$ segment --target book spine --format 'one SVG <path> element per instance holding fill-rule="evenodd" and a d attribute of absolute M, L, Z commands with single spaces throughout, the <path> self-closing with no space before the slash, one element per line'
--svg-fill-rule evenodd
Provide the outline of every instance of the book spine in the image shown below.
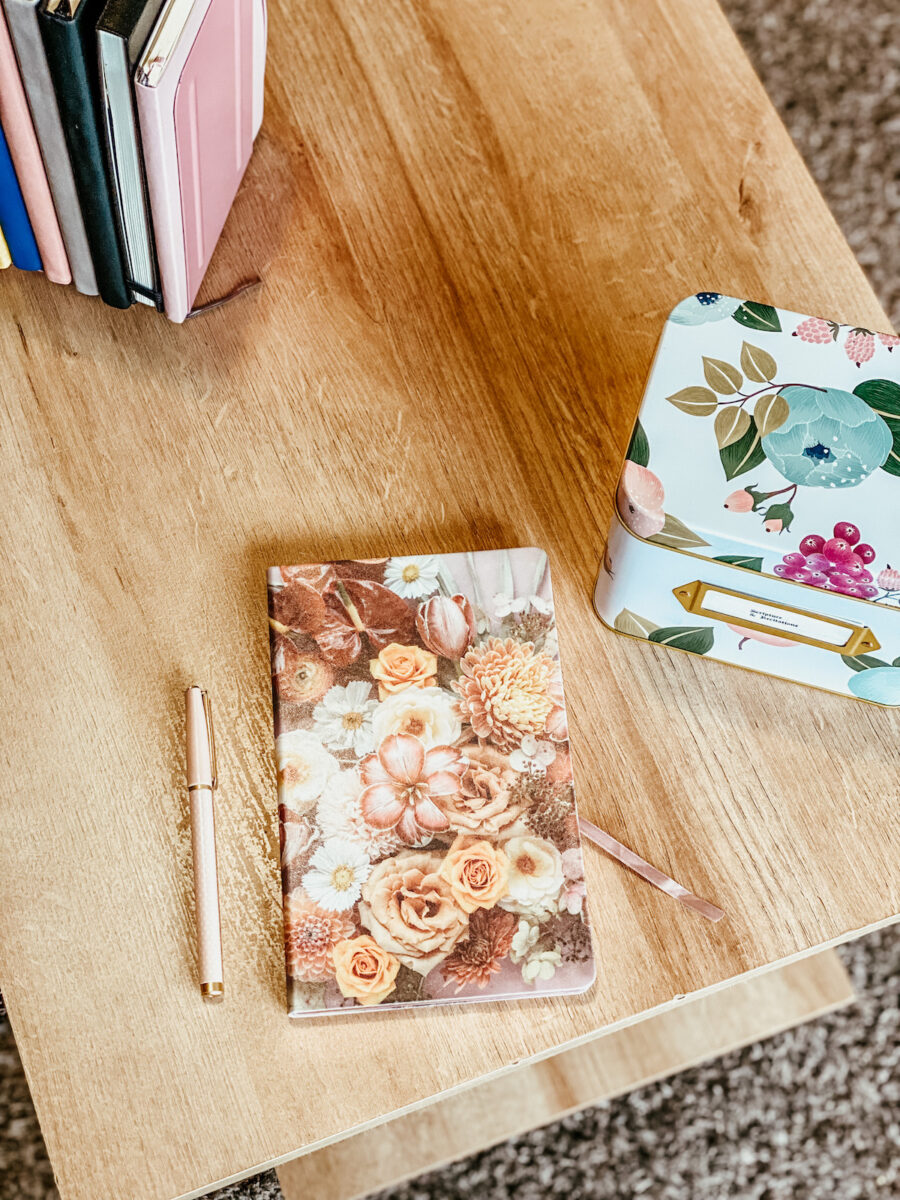
<path fill-rule="evenodd" d="M 136 300 L 162 309 L 162 299 L 152 231 L 143 156 L 140 147 L 137 114 L 132 82 L 133 72 L 125 37 L 111 30 L 102 28 L 98 30 L 98 54 L 103 129 L 107 168 L 112 185 L 112 198 L 119 229 L 126 283 Z"/>
<path fill-rule="evenodd" d="M 48 183 L 6 21 L 0 8 L 0 120 L 8 141 L 11 156 L 45 272 L 52 282 L 64 284 L 71 282 L 71 274 Z"/>
<path fill-rule="evenodd" d="M 95 7 L 84 0 L 76 18 L 66 21 L 42 9 L 40 15 L 41 31 L 55 91 L 101 297 L 112 307 L 129 308 L 133 297 L 126 285 L 121 252 L 98 120 L 98 86 L 96 76 L 96 50 L 91 54 L 94 29 L 89 17 Z"/>
<path fill-rule="evenodd" d="M 22 270 L 37 271 L 42 270 L 42 263 L 4 134 L 0 127 L 0 220 L 12 259 L 13 265 Z"/>
<path fill-rule="evenodd" d="M 94 269 L 63 132 L 57 103 L 49 72 L 37 15 L 36 0 L 2 0 L 31 113 L 76 288 L 83 294 L 96 295 L 98 291 Z"/>
<path fill-rule="evenodd" d="M 150 202 L 151 214 L 166 315 L 177 323 L 184 322 L 188 312 L 182 213 L 175 140 L 173 96 L 164 90 L 138 82 L 135 90 Z"/>

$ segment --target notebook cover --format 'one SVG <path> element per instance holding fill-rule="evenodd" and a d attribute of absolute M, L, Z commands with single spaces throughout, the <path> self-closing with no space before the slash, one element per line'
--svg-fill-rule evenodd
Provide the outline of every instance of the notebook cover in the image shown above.
<path fill-rule="evenodd" d="M 47 178 L 5 16 L 0 9 L 0 121 L 7 136 L 9 149 L 45 272 L 52 282 L 63 284 L 71 283 L 71 273 Z"/>
<path fill-rule="evenodd" d="M 137 111 L 132 83 L 139 57 L 165 0 L 107 0 L 97 27 L 102 102 L 106 110 L 103 130 L 109 175 L 114 184 L 113 199 L 119 230 L 126 281 L 136 300 L 143 299 L 162 309 L 162 297 L 153 234 L 145 167 L 141 146 Z M 127 101 L 104 87 L 104 46 L 110 55 L 117 56 L 119 78 L 128 80 Z M 135 253 L 140 260 L 137 271 L 129 253 L 129 233 L 136 243 Z M 147 280 L 137 278 L 143 269 Z"/>
<path fill-rule="evenodd" d="M 66 18 L 41 6 L 39 14 L 42 35 L 55 91 L 100 294 L 106 303 L 117 308 L 129 308 L 133 300 L 126 284 L 103 142 L 96 49 L 96 24 L 103 6 L 103 0 L 81 0 L 73 18 Z"/>
<path fill-rule="evenodd" d="M 93 295 L 97 293 L 96 280 L 73 175 L 48 66 L 37 14 L 39 0 L 2 0 L 33 122 L 75 286 L 81 293 Z"/>
<path fill-rule="evenodd" d="M 14 266 L 22 270 L 39 271 L 42 266 L 40 257 L 2 126 L 0 126 L 0 221 Z"/>
<path fill-rule="evenodd" d="M 593 982 L 594 971 L 555 618 L 547 555 L 537 548 L 350 561 L 269 569 L 268 588 L 288 1004 L 290 1016 L 579 993 Z"/>
<path fill-rule="evenodd" d="M 177 47 L 162 70 L 137 79 L 136 93 L 166 314 L 176 323 L 184 320 L 191 309 L 252 151 L 265 58 L 259 47 L 260 30 L 265 31 L 262 0 L 199 0 L 190 14 Z"/>

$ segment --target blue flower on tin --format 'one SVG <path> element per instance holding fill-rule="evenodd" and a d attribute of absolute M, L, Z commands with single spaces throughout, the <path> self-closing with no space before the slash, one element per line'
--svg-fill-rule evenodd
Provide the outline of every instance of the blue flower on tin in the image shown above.
<path fill-rule="evenodd" d="M 792 483 L 813 487 L 843 488 L 856 486 L 884 464 L 892 448 L 893 438 L 887 423 L 860 398 L 848 392 L 834 388 L 816 388 L 800 385 L 784 387 L 779 392 L 789 405 L 789 417 L 779 428 L 763 437 L 761 444 L 766 456 L 781 474 Z"/>
<path fill-rule="evenodd" d="M 742 302 L 738 299 L 713 292 L 703 292 L 688 297 L 677 305 L 668 318 L 671 322 L 682 325 L 695 326 L 726 319 L 732 316 Z"/>
<path fill-rule="evenodd" d="M 849 681 L 850 691 L 859 698 L 884 705 L 900 706 L 900 667 L 886 666 L 872 668 L 856 673 Z"/>

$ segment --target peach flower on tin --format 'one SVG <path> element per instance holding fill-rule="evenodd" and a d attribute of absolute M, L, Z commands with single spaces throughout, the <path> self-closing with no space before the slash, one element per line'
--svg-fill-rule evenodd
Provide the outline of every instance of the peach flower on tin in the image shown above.
<path fill-rule="evenodd" d="M 398 958 L 378 945 L 370 935 L 365 934 L 336 943 L 333 952 L 335 979 L 343 997 L 356 999 L 361 1006 L 373 1006 L 382 1002 L 395 988 L 395 980 L 401 964 Z"/>
<path fill-rule="evenodd" d="M 619 481 L 616 498 L 618 511 L 624 524 L 639 537 L 646 538 L 652 537 L 663 529 L 665 521 L 663 484 L 651 470 L 631 461 L 626 461 Z"/>
<path fill-rule="evenodd" d="M 440 875 L 444 857 L 439 853 L 405 851 L 376 865 L 363 887 L 359 910 L 360 921 L 380 946 L 396 956 L 402 963 L 424 976 L 444 959 L 468 933 L 468 915 L 458 904 L 449 885 Z"/>
<path fill-rule="evenodd" d="M 476 638 L 476 621 L 471 603 L 464 595 L 458 594 L 451 597 L 436 595 L 421 604 L 416 617 L 416 626 L 419 634 L 426 646 L 437 654 L 452 659 L 460 659 Z"/>
<path fill-rule="evenodd" d="M 379 699 L 384 700 L 387 696 L 413 688 L 424 688 L 434 686 L 436 682 L 437 660 L 433 653 L 419 647 L 391 643 L 379 652 L 378 658 L 370 661 L 370 673 L 379 682 Z"/>
<path fill-rule="evenodd" d="M 459 832 L 494 837 L 509 829 L 524 811 L 525 803 L 514 799 L 513 789 L 519 781 L 519 774 L 509 766 L 506 756 L 488 744 L 480 746 L 476 743 L 462 748 L 461 752 L 466 763 L 457 793 L 443 799 L 442 806 L 451 828 Z"/>
<path fill-rule="evenodd" d="M 393 829 L 404 842 L 413 845 L 432 834 L 450 828 L 442 802 L 458 790 L 464 763 L 457 750 L 449 746 L 438 746 L 427 751 L 418 737 L 403 734 L 386 737 L 377 751 L 361 761 L 359 770 L 364 789 L 360 798 L 361 811 L 367 823 L 379 830 Z"/>
<path fill-rule="evenodd" d="M 473 648 L 460 661 L 461 677 L 452 686 L 460 696 L 459 707 L 461 716 L 470 723 L 477 738 L 490 740 L 503 751 L 517 749 L 527 735 L 546 734 L 555 741 L 566 740 L 568 733 L 559 668 L 555 660 L 543 651 L 536 651 L 533 644 L 507 639 L 490 638 L 484 645 Z"/>
<path fill-rule="evenodd" d="M 742 649 L 747 641 L 756 641 L 766 645 L 778 647 L 795 647 L 799 643 L 775 634 L 750 629 L 730 623 L 727 627 L 741 638 L 737 649 Z"/>
<path fill-rule="evenodd" d="M 494 907 L 506 892 L 509 874 L 509 862 L 504 852 L 487 841 L 461 834 L 454 842 L 447 853 L 440 871 L 441 877 L 448 882 L 455 900 L 464 911 L 470 914 L 477 909 Z"/>

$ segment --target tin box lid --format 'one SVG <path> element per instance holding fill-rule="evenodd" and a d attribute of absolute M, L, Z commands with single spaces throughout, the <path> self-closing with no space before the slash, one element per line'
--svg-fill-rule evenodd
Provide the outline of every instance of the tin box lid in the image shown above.
<path fill-rule="evenodd" d="M 687 298 L 673 310 L 664 327 L 616 493 L 619 516 L 631 533 L 662 546 L 880 604 L 900 607 L 900 337 L 705 291 Z"/>

